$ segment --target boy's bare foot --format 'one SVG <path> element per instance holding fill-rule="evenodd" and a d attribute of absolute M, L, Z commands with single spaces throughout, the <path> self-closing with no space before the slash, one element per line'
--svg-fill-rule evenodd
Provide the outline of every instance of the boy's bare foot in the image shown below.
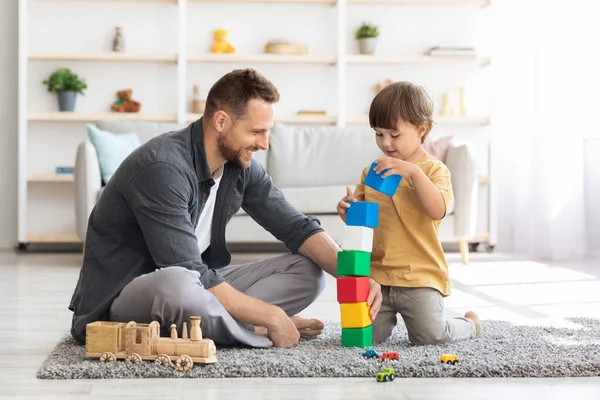
<path fill-rule="evenodd" d="M 268 331 L 266 327 L 259 326 L 255 326 L 255 333 L 262 336 L 268 337 Z"/>
<path fill-rule="evenodd" d="M 323 328 L 324 328 L 324 324 L 320 321 L 316 319 L 308 319 L 297 316 L 292 316 L 291 319 L 294 324 L 298 330 L 302 338 L 309 339 L 313 339 L 320 335 Z"/>
<path fill-rule="evenodd" d="M 475 312 L 471 311 L 469 311 L 463 316 L 473 321 L 475 325 L 476 329 L 476 336 L 481 336 L 481 322 L 478 316 Z"/>

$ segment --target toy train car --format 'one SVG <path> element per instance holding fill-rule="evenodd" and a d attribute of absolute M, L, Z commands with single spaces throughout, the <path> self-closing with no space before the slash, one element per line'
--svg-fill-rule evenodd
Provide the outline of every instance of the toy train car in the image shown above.
<path fill-rule="evenodd" d="M 209 364 L 217 362 L 216 353 L 216 346 L 212 340 L 203 338 L 200 326 L 201 318 L 194 315 L 191 319 L 191 327 L 188 338 L 187 324 L 183 322 L 182 338 L 178 338 L 175 324 L 171 325 L 171 337 L 160 337 L 160 325 L 156 320 L 148 324 L 139 324 L 133 321 L 128 323 L 118 322 L 97 321 L 86 325 L 86 357 L 98 358 L 101 363 L 114 363 L 118 359 L 123 359 L 129 363 L 139 364 L 143 360 L 152 360 L 157 364 L 167 367 L 172 365 L 172 359 L 175 359 L 175 365 L 178 370 L 185 371 L 191 369 L 194 363 Z"/>

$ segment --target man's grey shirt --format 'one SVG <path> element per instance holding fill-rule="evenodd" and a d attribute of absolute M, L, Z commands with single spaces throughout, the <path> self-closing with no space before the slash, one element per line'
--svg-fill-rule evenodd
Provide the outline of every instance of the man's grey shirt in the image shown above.
<path fill-rule="evenodd" d="M 217 269 L 229 265 L 231 258 L 225 239 L 225 228 L 232 216 L 242 207 L 246 213 L 283 243 L 290 252 L 296 253 L 304 241 L 315 233 L 323 231 L 317 219 L 305 215 L 289 204 L 261 165 L 254 159 L 249 168 L 243 169 L 231 163 L 226 163 L 218 190 L 212 224 L 210 246 L 201 255 L 195 233 L 198 221 L 214 182 L 206 160 L 201 119 L 181 130 L 162 134 L 141 146 L 126 158 L 106 185 L 88 220 L 83 262 L 78 281 L 68 308 L 74 312 L 71 333 L 80 344 L 85 343 L 86 325 L 97 320 L 107 321 L 112 302 L 126 285 L 137 277 L 163 267 L 180 266 L 198 271 L 202 285 L 207 289 L 225 281 Z"/>

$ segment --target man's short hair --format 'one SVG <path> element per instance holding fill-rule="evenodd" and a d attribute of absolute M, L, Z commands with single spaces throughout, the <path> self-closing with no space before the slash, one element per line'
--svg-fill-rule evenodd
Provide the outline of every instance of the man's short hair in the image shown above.
<path fill-rule="evenodd" d="M 249 101 L 253 99 L 261 99 L 268 103 L 276 103 L 279 99 L 279 93 L 276 86 L 254 69 L 237 69 L 228 73 L 222 77 L 213 85 L 208 93 L 205 108 L 204 116 L 211 119 L 217 111 L 222 110 L 231 115 L 234 120 L 239 118 L 245 114 Z"/>

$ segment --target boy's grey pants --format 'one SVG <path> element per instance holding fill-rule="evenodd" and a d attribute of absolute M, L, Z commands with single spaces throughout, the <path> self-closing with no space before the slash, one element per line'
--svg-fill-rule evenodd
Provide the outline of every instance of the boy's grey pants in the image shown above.
<path fill-rule="evenodd" d="M 169 336 L 169 327 L 172 323 L 176 324 L 180 338 L 182 333 L 181 328 L 185 320 L 190 328 L 189 316 L 201 316 L 201 327 L 203 336 L 212 339 L 217 346 L 229 346 L 244 345 L 252 347 L 272 347 L 272 342 L 267 338 L 255 333 L 253 326 L 237 322 L 224 308 L 213 294 L 204 288 L 200 282 L 198 272 L 181 267 L 174 266 L 165 268 L 137 277 L 126 286 L 112 304 L 110 312 L 111 321 L 148 323 L 155 320 L 161 324 L 161 336 Z M 280 307 L 290 316 L 297 314 L 315 301 L 324 289 L 326 280 L 323 271 L 315 264 L 303 256 L 295 254 L 287 254 L 247 264 L 227 266 L 218 270 L 232 287 L 248 295 Z"/>
<path fill-rule="evenodd" d="M 381 309 L 372 324 L 374 343 L 382 343 L 388 339 L 397 323 L 397 314 L 400 313 L 405 323 L 410 342 L 415 345 L 442 344 L 450 341 L 466 339 L 477 336 L 474 322 L 464 317 L 459 317 L 447 319 L 444 312 L 444 300 L 442 294 L 437 290 L 430 288 L 392 287 L 381 285 L 383 299 Z"/>

